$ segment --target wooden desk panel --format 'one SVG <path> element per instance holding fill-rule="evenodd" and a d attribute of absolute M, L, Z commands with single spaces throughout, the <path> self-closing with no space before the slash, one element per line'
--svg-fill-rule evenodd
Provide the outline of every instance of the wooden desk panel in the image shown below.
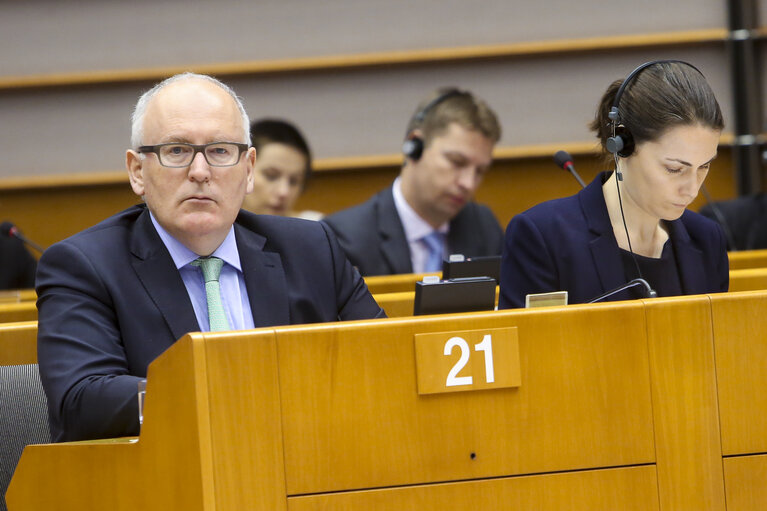
<path fill-rule="evenodd" d="M 0 365 L 12 365 L 33 364 L 37 363 L 37 321 L 27 321 L 29 322 L 6 323 L 0 325 Z"/>
<path fill-rule="evenodd" d="M 655 466 L 643 466 L 628 468 L 577 472 L 431 485 L 368 491 L 288 498 L 288 511 L 317 511 L 331 509 L 335 511 L 386 511 L 395 509 L 401 511 L 446 510 L 457 511 L 496 510 L 507 509 L 517 511 L 649 511 L 659 509 Z"/>
<path fill-rule="evenodd" d="M 16 289 L 14 290 L 4 290 L 0 291 L 0 304 L 9 303 L 16 303 L 32 301 L 33 303 L 37 298 L 36 293 L 34 289 Z"/>
<path fill-rule="evenodd" d="M 767 249 L 760 250 L 741 251 L 733 252 L 729 252 L 728 254 L 730 270 L 738 269 L 759 268 L 767 268 Z"/>
<path fill-rule="evenodd" d="M 439 276 L 441 279 L 441 272 L 435 273 L 411 274 L 379 275 L 381 276 L 370 276 L 364 277 L 365 282 L 371 294 L 377 294 L 401 292 L 415 292 L 415 282 L 422 281 L 424 276 Z"/>
<path fill-rule="evenodd" d="M 0 303 L 0 324 L 5 323 L 28 321 L 36 321 L 38 318 L 38 313 L 35 302 L 8 303 Z"/>
<path fill-rule="evenodd" d="M 767 268 L 750 268 L 746 269 L 729 270 L 729 292 L 747 291 L 767 289 Z"/>
<path fill-rule="evenodd" d="M 724 472 L 728 511 L 762 511 L 767 509 L 767 455 L 760 455 L 756 456 L 739 456 L 724 459 Z"/>
<path fill-rule="evenodd" d="M 263 330 L 257 333 L 211 334 L 208 341 L 203 334 L 191 334 L 176 343 L 150 365 L 145 406 L 145 421 L 139 438 L 81 442 L 27 447 L 8 490 L 7 501 L 11 510 L 55 509 L 59 511 L 105 510 L 126 511 L 144 510 L 149 511 L 186 510 L 197 511 L 247 509 L 283 511 L 286 506 L 281 458 L 265 455 L 280 453 L 280 439 L 269 435 L 279 429 L 280 417 L 277 400 L 275 350 L 272 330 Z M 230 349 L 235 339 L 241 340 L 234 353 Z"/>
<path fill-rule="evenodd" d="M 647 332 L 650 357 L 658 481 L 661 509 L 674 510 L 723 511 L 725 506 L 717 403 L 712 324 L 710 302 L 708 296 L 693 296 L 646 300 Z"/>
<path fill-rule="evenodd" d="M 288 495 L 576 469 L 617 466 L 653 462 L 654 455 L 648 360 L 642 304 L 636 303 L 594 306 L 413 318 L 394 321 L 340 325 L 322 339 L 312 333 L 317 327 L 277 330 Z M 523 385 L 518 388 L 421 396 L 417 395 L 413 334 L 451 331 L 518 326 Z M 306 464 L 306 453 L 313 453 L 315 464 Z M 609 308 L 611 321 L 603 321 Z M 625 325 L 637 325 L 627 332 Z"/>
<path fill-rule="evenodd" d="M 722 447 L 723 454 L 730 455 L 767 452 L 767 364 L 767 292 L 745 292 L 712 295 L 712 313 L 715 344 Z"/>

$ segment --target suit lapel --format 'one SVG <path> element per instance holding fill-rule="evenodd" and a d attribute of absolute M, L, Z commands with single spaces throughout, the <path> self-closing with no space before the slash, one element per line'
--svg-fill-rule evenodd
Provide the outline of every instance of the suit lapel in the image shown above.
<path fill-rule="evenodd" d="M 626 283 L 625 272 L 620 254 L 620 250 L 617 245 L 610 221 L 606 205 L 603 198 L 602 185 L 606 177 L 603 172 L 602 179 L 595 179 L 583 190 L 579 194 L 582 212 L 585 217 L 591 236 L 589 247 L 593 264 L 600 281 L 604 293 Z"/>
<path fill-rule="evenodd" d="M 186 334 L 200 329 L 184 283 L 169 254 L 151 222 L 150 214 L 146 208 L 136 221 L 131 238 L 132 265 L 142 284 L 170 329 L 175 340 Z"/>
<path fill-rule="evenodd" d="M 706 292 L 706 278 L 703 259 L 703 253 L 698 248 L 694 246 L 688 233 L 680 218 L 679 219 L 668 223 L 670 236 L 678 270 L 683 294 L 701 294 Z"/>
<path fill-rule="evenodd" d="M 396 209 L 391 187 L 378 194 L 376 203 L 378 224 L 377 226 L 381 241 L 380 250 L 392 273 L 412 273 L 412 266 L 409 247 L 401 221 Z"/>
<path fill-rule="evenodd" d="M 279 254 L 264 250 L 266 238 L 235 223 L 235 233 L 239 255 L 252 312 L 255 327 L 285 325 L 290 323 L 290 318 L 287 285 L 284 269 Z"/>

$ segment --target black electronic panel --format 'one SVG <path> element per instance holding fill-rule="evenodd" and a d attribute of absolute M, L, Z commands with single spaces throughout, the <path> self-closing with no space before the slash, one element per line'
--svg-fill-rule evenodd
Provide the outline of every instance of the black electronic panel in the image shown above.
<path fill-rule="evenodd" d="M 435 282 L 417 282 L 415 290 L 414 315 L 436 314 L 494 310 L 496 294 L 496 281 L 489 277 L 473 277 L 471 278 L 460 278 Z"/>

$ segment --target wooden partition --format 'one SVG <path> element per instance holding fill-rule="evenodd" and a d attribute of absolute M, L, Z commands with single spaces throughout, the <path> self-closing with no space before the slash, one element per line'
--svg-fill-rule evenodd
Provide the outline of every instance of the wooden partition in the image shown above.
<path fill-rule="evenodd" d="M 727 493 L 728 509 L 734 511 L 763 509 L 767 508 L 767 425 L 767 371 L 767 294 L 760 292 L 720 295 L 712 297 L 712 310 L 716 357 L 716 363 L 721 420 L 721 439 L 724 458 L 724 471 Z"/>
<path fill-rule="evenodd" d="M 293 511 L 379 509 L 472 509 L 510 507 L 533 510 L 566 509 L 755 510 L 767 507 L 763 476 L 767 471 L 767 403 L 761 391 L 766 384 L 767 291 L 669 298 L 619 303 L 286 327 L 239 332 L 187 335 L 150 366 L 143 431 L 139 438 L 28 447 L 7 494 L 11 511 L 30 509 L 280 509 Z M 498 371 L 518 353 L 520 386 L 423 393 L 424 368 L 414 347 L 423 334 L 435 334 L 438 341 L 459 335 L 472 345 L 498 329 L 512 329 L 518 348 L 495 360 Z M 470 361 L 458 374 L 480 379 L 486 374 L 477 351 L 470 350 Z M 446 367 L 458 360 L 459 350 L 452 350 Z"/>
<path fill-rule="evenodd" d="M 38 314 L 36 303 L 29 301 L 31 302 L 11 303 L 0 303 L 0 323 L 16 322 L 23 321 L 33 321 L 37 320 Z"/>
<path fill-rule="evenodd" d="M 763 268 L 767 268 L 767 249 L 760 250 L 755 250 L 732 252 L 728 252 L 729 264 L 731 270 L 738 269 Z"/>
<path fill-rule="evenodd" d="M 364 277 L 365 282 L 371 294 L 397 293 L 402 292 L 415 292 L 415 282 L 422 281 L 425 276 L 437 276 L 441 278 L 441 272 L 435 273 L 413 274 L 404 274 L 369 276 Z"/>
<path fill-rule="evenodd" d="M 731 270 L 729 273 L 730 276 L 729 291 L 734 292 L 767 289 L 767 267 L 762 268 L 755 268 Z"/>
<path fill-rule="evenodd" d="M 0 324 L 0 365 L 14 365 L 33 364 L 37 363 L 37 321 L 24 321 L 26 322 L 6 323 Z"/>
<path fill-rule="evenodd" d="M 9 303 L 15 303 L 35 301 L 37 297 L 34 289 L 14 289 L 12 290 L 6 290 L 0 291 L 0 304 Z"/>

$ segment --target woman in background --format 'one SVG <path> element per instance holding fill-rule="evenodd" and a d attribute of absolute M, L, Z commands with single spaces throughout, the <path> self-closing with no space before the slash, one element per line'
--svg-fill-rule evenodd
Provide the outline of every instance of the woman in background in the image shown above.
<path fill-rule="evenodd" d="M 242 207 L 255 213 L 298 217 L 317 220 L 323 215 L 314 211 L 295 212 L 294 207 L 297 199 L 304 189 L 311 175 L 311 152 L 306 141 L 297 128 L 287 121 L 275 119 L 263 119 L 252 122 L 250 131 L 251 143 L 257 152 L 254 170 L 254 191 L 246 197 Z"/>
<path fill-rule="evenodd" d="M 692 65 L 678 61 L 654 61 L 638 67 L 625 80 L 612 83 L 601 99 L 592 127 L 615 167 L 615 171 L 602 173 L 576 196 L 544 202 L 514 217 L 507 227 L 502 261 L 499 308 L 524 307 L 527 294 L 567 290 L 570 304 L 588 302 L 639 277 L 647 281 L 660 297 L 726 291 L 728 287 L 728 262 L 724 235 L 716 223 L 685 209 L 695 198 L 717 153 L 718 140 L 724 124 L 720 108 L 710 87 L 701 73 Z M 609 296 L 610 300 L 628 299 L 643 295 L 635 288 Z"/>

